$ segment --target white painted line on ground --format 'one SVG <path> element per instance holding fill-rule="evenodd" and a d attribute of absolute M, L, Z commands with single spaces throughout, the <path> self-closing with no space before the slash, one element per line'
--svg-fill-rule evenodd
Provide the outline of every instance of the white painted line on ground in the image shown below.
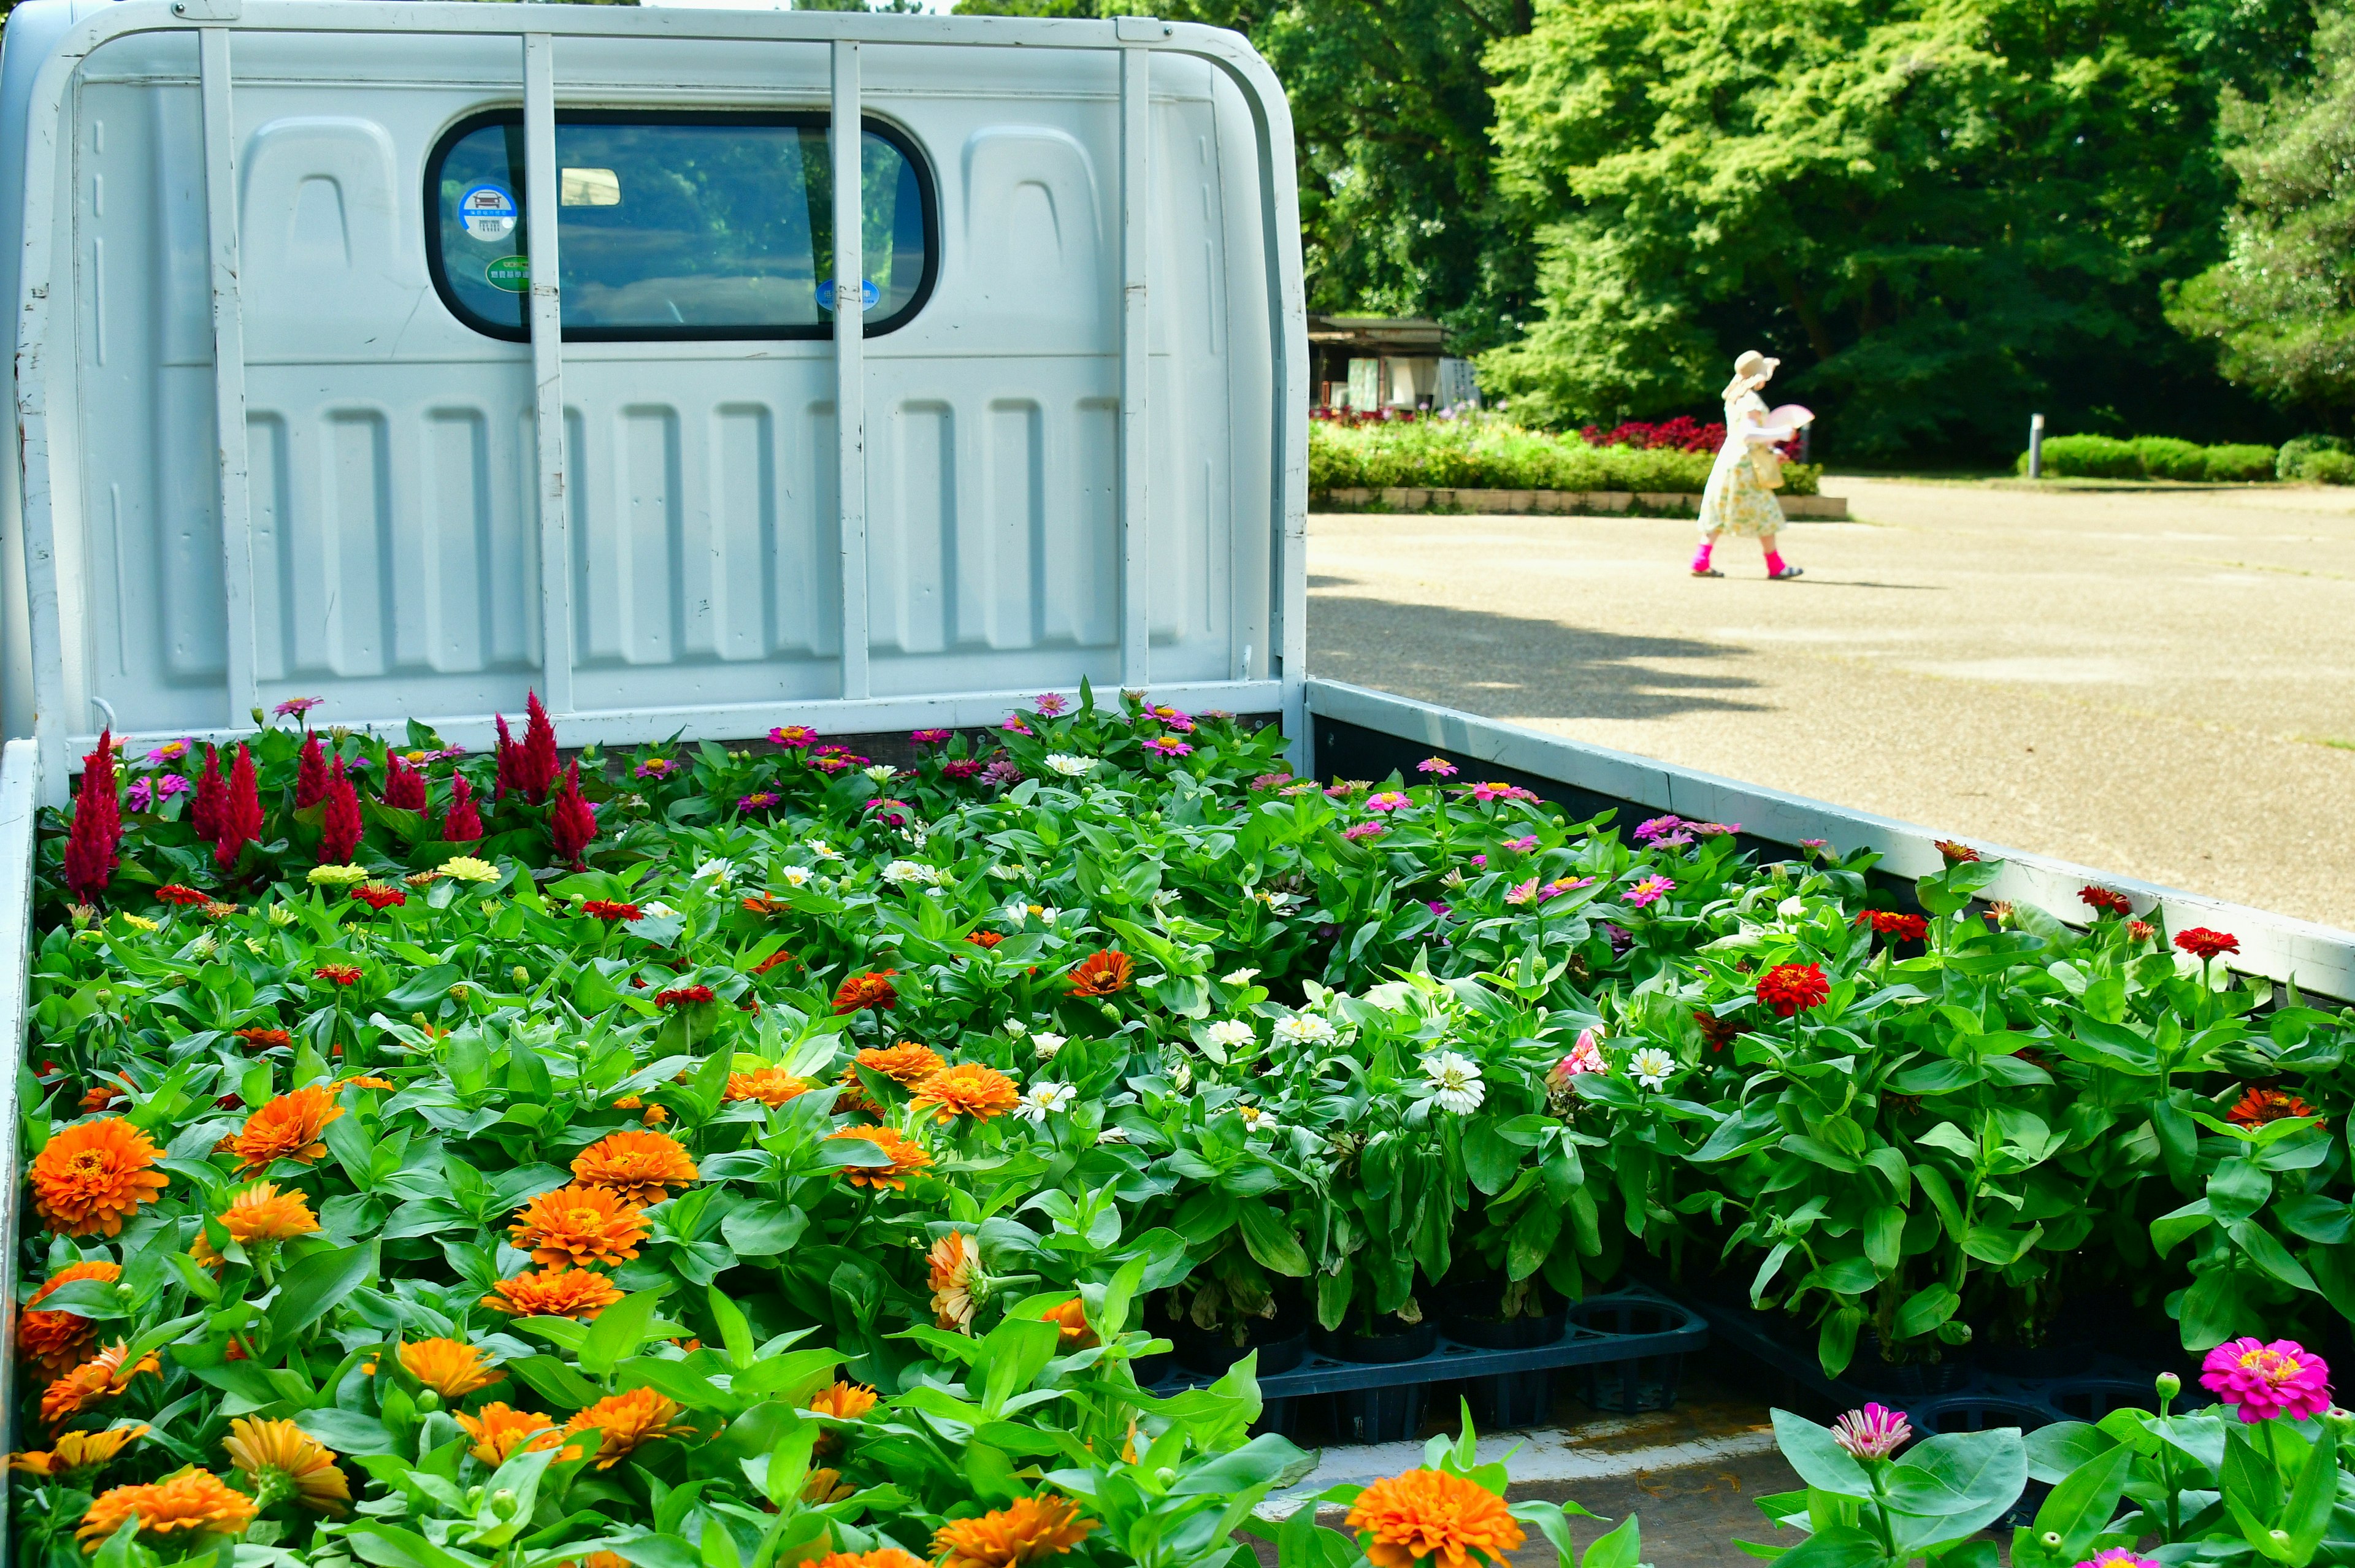
<path fill-rule="evenodd" d="M 1589 1425 L 1577 1430 L 1496 1435 L 1478 1439 L 1477 1455 L 1480 1462 L 1507 1461 L 1513 1483 L 1569 1482 L 1622 1477 L 1644 1472 L 1672 1469 L 1773 1451 L 1775 1443 L 1771 1429 L 1762 1428 L 1640 1448 L 1602 1449 L 1582 1445 L 1601 1435 Z M 1316 1470 L 1305 1481 L 1267 1499 L 1254 1511 L 1259 1518 L 1272 1521 L 1286 1519 L 1309 1499 L 1333 1485 L 1362 1485 L 1422 1466 L 1424 1447 L 1417 1441 L 1326 1448 Z"/>

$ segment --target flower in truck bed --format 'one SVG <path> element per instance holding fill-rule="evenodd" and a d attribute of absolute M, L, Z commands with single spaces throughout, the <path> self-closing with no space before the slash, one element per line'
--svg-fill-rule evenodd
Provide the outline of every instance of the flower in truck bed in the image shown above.
<path fill-rule="evenodd" d="M 1905 1412 L 1891 1410 L 1876 1403 L 1869 1403 L 1859 1410 L 1851 1411 L 1840 1416 L 1834 1424 L 1833 1442 L 1855 1457 L 1864 1460 L 1886 1460 L 1913 1435 Z"/>
<path fill-rule="evenodd" d="M 63 856 L 63 877 L 77 901 L 91 902 L 107 888 L 119 860 L 123 831 L 112 741 L 110 731 L 102 731 L 98 746 L 86 756 Z"/>
<path fill-rule="evenodd" d="M 841 1167 L 841 1174 L 852 1186 L 904 1190 L 908 1177 L 931 1166 L 931 1156 L 922 1146 L 905 1138 L 889 1126 L 845 1128 L 827 1135 L 827 1140 L 861 1139 L 874 1144 L 888 1163 Z"/>
<path fill-rule="evenodd" d="M 471 883 L 485 883 L 497 880 L 497 869 L 487 862 L 473 857 L 461 856 L 443 862 L 437 869 L 442 876 Z"/>
<path fill-rule="evenodd" d="M 651 1227 L 638 1208 L 608 1188 L 575 1184 L 537 1196 L 524 1206 L 508 1230 L 516 1246 L 544 1265 L 608 1265 L 635 1258 Z"/>
<path fill-rule="evenodd" d="M 18 1312 L 16 1342 L 19 1356 L 55 1378 L 86 1360 L 96 1341 L 96 1324 L 72 1312 L 40 1308 L 38 1303 L 63 1285 L 84 1278 L 108 1284 L 121 1278 L 121 1265 L 106 1259 L 72 1263 L 50 1276 Z"/>
<path fill-rule="evenodd" d="M 1118 994 L 1130 987 L 1133 969 L 1132 960 L 1118 949 L 1106 949 L 1092 955 L 1084 960 L 1071 972 L 1066 994 L 1079 997 L 1100 998 Z"/>
<path fill-rule="evenodd" d="M 2308 1420 L 2331 1407 L 2328 1363 L 2295 1341 L 2285 1339 L 2265 1343 L 2249 1336 L 2222 1343 L 2208 1352 L 2202 1366 L 2201 1384 L 2222 1401 L 2237 1406 L 2240 1419 L 2247 1424 L 2285 1415 L 2294 1420 Z"/>
<path fill-rule="evenodd" d="M 833 1010 L 837 1016 L 871 1008 L 886 1012 L 895 1006 L 899 998 L 897 989 L 891 983 L 898 971 L 887 969 L 863 973 L 847 977 L 841 983 L 833 999 Z"/>
<path fill-rule="evenodd" d="M 1671 879 L 1662 876 L 1653 875 L 1646 878 L 1630 886 L 1623 895 L 1623 901 L 1630 907 L 1640 908 L 1647 907 L 1676 889 L 1677 883 Z"/>
<path fill-rule="evenodd" d="M 1018 1108 L 1020 1097 L 1014 1081 L 1003 1073 L 981 1064 L 967 1062 L 944 1068 L 923 1078 L 915 1087 L 911 1104 L 918 1111 L 933 1111 L 936 1121 L 946 1124 L 961 1114 L 986 1122 Z"/>
<path fill-rule="evenodd" d="M 669 1187 L 687 1187 L 698 1179 L 698 1169 L 684 1147 L 669 1136 L 654 1131 L 624 1130 L 609 1135 L 580 1152 L 570 1167 L 578 1183 L 608 1188 L 631 1202 L 646 1206 L 669 1198 Z"/>
<path fill-rule="evenodd" d="M 2240 944 L 2236 936 L 2202 927 L 2192 927 L 2175 934 L 2174 944 L 2186 953 L 2204 962 L 2224 954 L 2240 952 Z"/>
<path fill-rule="evenodd" d="M 207 1469 L 192 1469 L 156 1483 L 117 1487 L 98 1497 L 91 1504 L 75 1533 L 88 1552 L 95 1552 L 126 1522 L 136 1519 L 140 1534 L 161 1543 L 184 1542 L 193 1544 L 205 1535 L 236 1536 L 252 1523 L 258 1510 L 254 1499 L 230 1487 Z"/>
<path fill-rule="evenodd" d="M 1022 1568 L 1068 1552 L 1094 1529 L 1094 1521 L 1080 1516 L 1078 1503 L 1058 1496 L 1019 1498 L 1005 1509 L 944 1524 L 935 1533 L 932 1546 L 941 1568 Z"/>
<path fill-rule="evenodd" d="M 347 1480 L 336 1463 L 337 1456 L 306 1434 L 292 1419 L 262 1420 L 240 1416 L 230 1422 L 231 1435 L 222 1444 L 235 1467 L 266 1506 L 273 1497 L 287 1497 L 315 1512 L 338 1516 L 346 1511 L 350 1499 Z"/>
<path fill-rule="evenodd" d="M 496 1285 L 482 1300 L 482 1305 L 517 1317 L 540 1316 L 594 1319 L 601 1311 L 623 1299 L 623 1293 L 600 1273 L 560 1265 L 536 1272 L 527 1272 Z"/>
<path fill-rule="evenodd" d="M 1484 1556 L 1501 1568 L 1526 1538 L 1503 1499 L 1469 1479 L 1444 1472 L 1418 1468 L 1369 1485 L 1352 1505 L 1346 1521 L 1360 1531 L 1366 1555 L 1376 1568 L 1412 1568 L 1426 1562 L 1433 1568 L 1472 1568 Z"/>
<path fill-rule="evenodd" d="M 2319 1115 L 2317 1109 L 2294 1094 L 2274 1087 L 2250 1087 L 2230 1111 L 2227 1119 L 2233 1125 L 2252 1128 L 2282 1119 Z M 2328 1127 L 2328 1121 L 2317 1121 L 2318 1127 Z"/>
<path fill-rule="evenodd" d="M 659 1439 L 694 1436 L 694 1427 L 675 1422 L 685 1412 L 676 1402 L 650 1388 L 643 1387 L 603 1398 L 574 1415 L 564 1426 L 563 1435 L 570 1438 L 593 1430 L 602 1434 L 595 1464 L 598 1469 L 609 1469 L 643 1444 Z"/>
<path fill-rule="evenodd" d="M 10 1457 L 9 1468 L 44 1479 L 77 1480 L 112 1462 L 128 1445 L 149 1434 L 151 1428 L 144 1424 L 95 1432 L 73 1431 L 58 1435 L 50 1450 L 16 1453 Z"/>
<path fill-rule="evenodd" d="M 79 1237 L 100 1232 L 111 1237 L 119 1233 L 123 1221 L 167 1189 L 167 1178 L 152 1169 L 164 1154 L 144 1133 L 121 1117 L 73 1124 L 57 1131 L 33 1159 L 29 1172 L 37 1211 L 49 1229 L 63 1236 Z"/>
<path fill-rule="evenodd" d="M 506 1380 L 506 1374 L 491 1367 L 480 1347 L 448 1338 L 428 1338 L 403 1342 L 398 1355 L 403 1368 L 421 1384 L 448 1400 L 456 1400 Z"/>
<path fill-rule="evenodd" d="M 282 1157 L 307 1164 L 325 1157 L 327 1151 L 322 1139 L 325 1127 L 346 1114 L 325 1085 L 314 1083 L 273 1098 L 253 1112 L 233 1141 L 244 1171 L 256 1174 Z"/>
<path fill-rule="evenodd" d="M 545 1414 L 516 1409 L 501 1402 L 490 1402 L 474 1415 L 454 1412 L 454 1419 L 474 1441 L 468 1453 L 485 1465 L 496 1467 L 527 1447 L 554 1446 L 536 1441 L 543 1437 L 556 1438 L 559 1432 L 554 1422 Z"/>
<path fill-rule="evenodd" d="M 1444 1109 L 1458 1115 L 1467 1115 L 1482 1104 L 1486 1091 L 1479 1063 L 1458 1052 L 1444 1051 L 1426 1058 L 1422 1065 L 1434 1102 Z"/>

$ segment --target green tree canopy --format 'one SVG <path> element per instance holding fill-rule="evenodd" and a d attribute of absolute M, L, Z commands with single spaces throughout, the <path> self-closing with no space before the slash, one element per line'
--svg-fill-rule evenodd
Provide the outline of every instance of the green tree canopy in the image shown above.
<path fill-rule="evenodd" d="M 2169 316 L 2180 329 L 2217 344 L 2223 374 L 2278 402 L 2301 406 L 2332 427 L 2343 428 L 2355 406 L 2355 19 L 2340 13 L 2326 19 L 2315 40 L 2313 81 L 2264 103 L 2228 91 L 2222 111 L 2229 162 L 2240 178 L 2240 201 L 2226 221 L 2228 259 L 2182 285 Z"/>
<path fill-rule="evenodd" d="M 1535 419 L 1565 423 L 1689 411 L 1714 399 L 1738 350 L 1753 346 L 1785 358 L 1784 387 L 1822 411 L 1832 446 L 1847 457 L 2008 452 L 2035 409 L 2054 416 L 2055 429 L 2231 435 L 2263 415 L 2220 384 L 2201 350 L 2166 325 L 2161 285 L 2200 272 L 2222 254 L 2217 219 L 2230 191 L 2214 138 L 2220 86 L 2296 64 L 2308 27 L 2302 5 L 2257 0 L 2174 6 L 2080 0 L 1795 0 L 1772 7 L 1701 6 L 1688 0 L 1540 0 L 1530 32 L 1492 45 L 1499 184 L 1531 217 L 1544 315 L 1522 340 L 1482 357 L 1483 380 Z"/>

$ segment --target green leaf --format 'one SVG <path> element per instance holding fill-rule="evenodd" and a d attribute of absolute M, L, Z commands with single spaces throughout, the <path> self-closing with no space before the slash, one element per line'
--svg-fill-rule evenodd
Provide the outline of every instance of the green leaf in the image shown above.
<path fill-rule="evenodd" d="M 1930 1332 L 1952 1317 L 1959 1307 L 1960 1297 L 1952 1286 L 1942 1283 L 1926 1286 L 1908 1298 L 1899 1309 L 1894 1321 L 1894 1331 L 1900 1339 L 1913 1339 Z"/>
<path fill-rule="evenodd" d="M 1291 1277 L 1306 1277 L 1310 1269 L 1310 1258 L 1287 1223 L 1263 1200 L 1254 1199 L 1241 1201 L 1237 1215 L 1245 1243 L 1252 1258 L 1264 1267 Z"/>
<path fill-rule="evenodd" d="M 2086 1463 L 2118 1445 L 2114 1438 L 2096 1426 L 2082 1422 L 2065 1421 L 2050 1424 L 2025 1435 L 2025 1444 L 2031 1478 L 2055 1485 Z"/>
<path fill-rule="evenodd" d="M 289 1339 L 319 1319 L 373 1275 L 378 1267 L 374 1243 L 312 1253 L 286 1270 L 268 1315 L 272 1339 Z"/>
<path fill-rule="evenodd" d="M 1592 1542 L 1580 1558 L 1580 1568 L 1638 1568 L 1640 1558 L 1640 1529 L 1636 1516 L 1631 1514 L 1618 1525 Z"/>
<path fill-rule="evenodd" d="M 2134 1459 L 2133 1450 L 2118 1445 L 2090 1458 L 2056 1485 L 2038 1511 L 2033 1528 L 2040 1537 L 2056 1533 L 2062 1538 L 2061 1547 L 2049 1549 L 2058 1557 L 2074 1561 L 2086 1556 L 2094 1541 L 2114 1516 Z"/>
<path fill-rule="evenodd" d="M 2312 1449 L 2277 1526 L 2291 1535 L 2287 1561 L 2298 1568 L 2310 1562 L 2320 1544 L 2334 1511 L 2340 1478 L 2333 1428 L 2321 1424 Z"/>
<path fill-rule="evenodd" d="M 1814 1532 L 1774 1560 L 1780 1568 L 1880 1568 L 1890 1562 L 1878 1541 L 1856 1526 L 1841 1525 Z"/>
<path fill-rule="evenodd" d="M 2026 1453 L 2019 1432 L 2014 1428 L 1939 1435 L 1919 1443 L 1882 1477 L 1891 1509 L 1937 1522 L 1934 1539 L 1951 1539 L 1972 1534 L 1992 1523 L 2018 1500 L 2028 1480 Z"/>
<path fill-rule="evenodd" d="M 591 1324 L 577 1358 L 583 1371 L 599 1377 L 611 1373 L 623 1358 L 633 1355 L 647 1336 L 656 1313 L 662 1290 L 635 1292 L 600 1312 Z"/>
<path fill-rule="evenodd" d="M 1830 1430 L 1777 1408 L 1771 1413 L 1777 1444 L 1787 1462 L 1807 1485 L 1847 1499 L 1868 1499 L 1875 1495 L 1870 1480 L 1858 1461 L 1837 1444 Z"/>

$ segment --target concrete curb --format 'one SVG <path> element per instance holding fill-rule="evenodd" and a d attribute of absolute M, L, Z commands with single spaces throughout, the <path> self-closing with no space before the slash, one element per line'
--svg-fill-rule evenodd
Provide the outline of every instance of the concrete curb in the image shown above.
<path fill-rule="evenodd" d="M 1697 516 L 1701 498 L 1696 494 L 1390 487 L 1338 489 L 1316 493 L 1311 499 L 1312 510 L 1319 507 L 1414 512 L 1430 510 L 1480 514 L 1540 513 L 1586 515 L 1640 513 L 1646 515 Z M 1844 520 L 1849 517 L 1847 497 L 1818 496 L 1784 496 L 1777 498 L 1786 517 L 1798 520 Z"/>

